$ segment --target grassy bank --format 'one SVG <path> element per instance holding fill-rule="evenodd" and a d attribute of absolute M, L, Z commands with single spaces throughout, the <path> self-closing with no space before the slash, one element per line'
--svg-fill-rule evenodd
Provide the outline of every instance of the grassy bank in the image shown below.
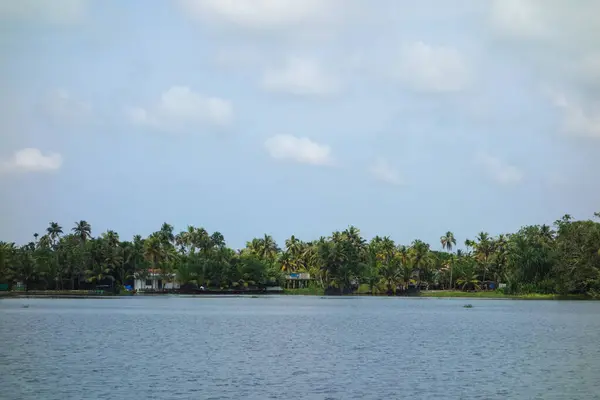
<path fill-rule="evenodd" d="M 448 291 L 444 290 L 436 291 L 421 291 L 419 297 L 436 298 L 472 298 L 495 299 L 511 299 L 534 300 L 593 300 L 593 297 L 582 295 L 560 295 L 535 293 L 515 295 L 511 295 L 498 291 L 462 292 L 464 291 Z M 290 295 L 307 295 L 324 296 L 324 291 L 320 288 L 306 288 L 302 289 L 285 289 L 283 294 Z M 371 296 L 365 292 L 360 290 L 354 295 L 362 295 Z M 376 293 L 372 296 L 388 296 L 384 293 Z"/>
<path fill-rule="evenodd" d="M 39 290 L 32 290 L 30 291 L 16 291 L 0 292 L 0 297 L 53 297 L 76 298 L 103 297 L 118 296 L 114 292 L 101 290 L 49 290 L 45 291 Z M 121 295 L 130 295 L 127 293 L 122 293 Z"/>
<path fill-rule="evenodd" d="M 325 291 L 321 288 L 317 287 L 308 287 L 310 288 L 294 289 L 284 289 L 284 294 L 289 295 L 308 295 L 323 296 Z"/>
<path fill-rule="evenodd" d="M 461 291 L 422 291 L 419 297 L 448 298 L 485 298 L 512 299 L 535 300 L 591 300 L 592 297 L 581 295 L 562 295 L 548 294 L 534 293 L 515 295 L 511 295 L 498 291 L 465 292 Z"/>

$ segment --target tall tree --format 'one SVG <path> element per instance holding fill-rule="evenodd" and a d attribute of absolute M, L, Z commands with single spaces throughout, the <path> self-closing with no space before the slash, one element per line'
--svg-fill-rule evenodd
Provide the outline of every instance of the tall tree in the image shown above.
<path fill-rule="evenodd" d="M 456 245 L 456 240 L 453 233 L 451 231 L 447 231 L 445 235 L 441 236 L 440 241 L 443 249 L 450 253 L 455 245 Z M 453 263 L 451 262 L 447 265 L 449 265 L 450 273 L 450 287 L 452 290 L 453 286 Z"/>
<path fill-rule="evenodd" d="M 82 243 L 84 243 L 89 239 L 91 238 L 91 226 L 87 221 L 83 220 L 80 221 L 75 223 L 75 225 L 72 229 L 72 232 L 79 238 Z"/>

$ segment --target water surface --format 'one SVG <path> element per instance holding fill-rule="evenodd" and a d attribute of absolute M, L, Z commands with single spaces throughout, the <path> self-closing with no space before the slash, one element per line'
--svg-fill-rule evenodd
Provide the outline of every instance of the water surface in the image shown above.
<path fill-rule="evenodd" d="M 477 299 L 329 298 L 295 296 L 204 298 L 160 296 L 105 299 L 0 299 L 0 399 L 48 400 L 79 399 L 353 399 L 600 399 L 600 302 L 483 300 Z M 474 308 L 462 307 L 469 302 Z"/>

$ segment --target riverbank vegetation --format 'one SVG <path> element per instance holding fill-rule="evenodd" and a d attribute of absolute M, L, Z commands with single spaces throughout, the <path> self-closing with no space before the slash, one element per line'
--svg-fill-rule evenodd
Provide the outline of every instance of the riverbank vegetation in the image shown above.
<path fill-rule="evenodd" d="M 494 236 L 482 231 L 472 239 L 463 240 L 464 248 L 457 249 L 459 242 L 452 232 L 446 232 L 437 243 L 430 244 L 418 239 L 409 244 L 396 244 L 391 238 L 376 236 L 367 242 L 356 227 L 352 227 L 312 241 L 303 241 L 292 235 L 281 247 L 268 235 L 250 240 L 244 249 L 234 250 L 228 247 L 222 234 L 191 226 L 178 234 L 167 222 L 157 231 L 144 238 L 139 235 L 125 241 L 115 232 L 110 230 L 94 237 L 89 223 L 85 221 L 76 222 L 70 229 L 52 221 L 41 235 L 34 234 L 31 242 L 23 245 L 0 241 L 0 283 L 8 283 L 12 288 L 19 281 L 28 289 L 44 290 L 89 289 L 101 284 L 119 287 L 130 282 L 135 275 L 143 279 L 152 271 L 161 271 L 166 282 L 176 279 L 182 284 L 219 288 L 260 287 L 284 284 L 286 274 L 293 272 L 309 272 L 313 280 L 306 293 L 320 292 L 393 294 L 415 288 L 477 293 L 484 297 L 502 284 L 502 295 L 523 295 L 529 294 L 598 296 L 600 292 L 600 223 L 593 220 L 574 220 L 566 214 L 551 227 L 546 225 L 526 226 L 514 233 Z"/>

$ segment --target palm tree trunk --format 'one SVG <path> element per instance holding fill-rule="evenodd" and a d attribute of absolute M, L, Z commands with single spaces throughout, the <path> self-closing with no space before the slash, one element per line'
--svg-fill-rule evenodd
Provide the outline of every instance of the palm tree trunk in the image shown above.
<path fill-rule="evenodd" d="M 482 285 L 484 281 L 485 282 L 486 275 L 487 269 L 487 259 L 484 264 L 484 269 L 483 274 Z"/>

